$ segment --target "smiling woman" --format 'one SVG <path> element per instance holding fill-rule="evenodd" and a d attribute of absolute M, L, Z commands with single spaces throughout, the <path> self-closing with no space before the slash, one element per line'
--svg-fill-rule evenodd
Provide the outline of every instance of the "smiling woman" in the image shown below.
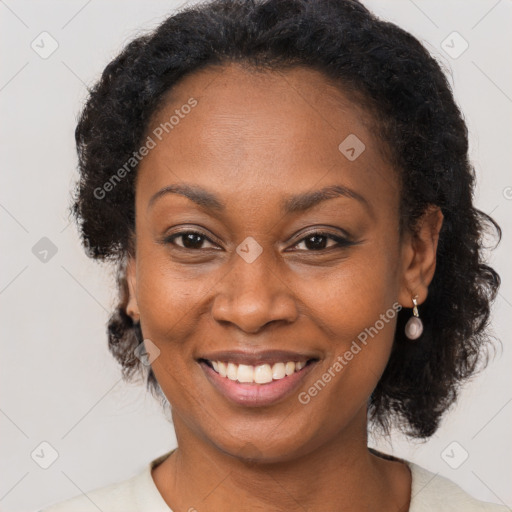
<path fill-rule="evenodd" d="M 468 159 L 467 129 L 440 67 L 416 39 L 393 24 L 380 21 L 356 0 L 277 0 L 255 1 L 218 0 L 188 8 L 168 18 L 152 33 L 134 40 L 109 64 L 91 93 L 76 130 L 81 175 L 73 208 L 89 255 L 118 264 L 120 302 L 109 323 L 109 346 L 128 378 L 142 371 L 152 392 L 165 396 L 171 407 L 178 448 L 151 462 L 145 471 L 131 479 L 51 507 L 47 511 L 193 511 L 316 510 L 447 511 L 506 510 L 500 506 L 478 502 L 454 484 L 414 463 L 367 448 L 367 431 L 388 433 L 393 426 L 413 437 L 426 439 L 435 433 L 442 415 L 456 399 L 458 386 L 474 373 L 486 350 L 489 313 L 500 283 L 499 275 L 484 263 L 482 239 L 486 232 L 500 227 L 472 204 L 474 173 Z M 137 153 L 132 172 L 118 173 Z"/>

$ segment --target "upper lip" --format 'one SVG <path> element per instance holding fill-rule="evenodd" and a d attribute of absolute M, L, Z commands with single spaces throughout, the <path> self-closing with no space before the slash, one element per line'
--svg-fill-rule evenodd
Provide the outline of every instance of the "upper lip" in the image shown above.
<path fill-rule="evenodd" d="M 234 351 L 218 351 L 202 355 L 199 359 L 205 359 L 211 361 L 231 362 L 235 364 L 242 364 L 254 366 L 265 364 L 272 365 L 281 362 L 306 362 L 311 359 L 318 359 L 319 355 L 311 352 L 296 352 L 280 350 L 269 350 L 254 352 L 236 350 Z"/>

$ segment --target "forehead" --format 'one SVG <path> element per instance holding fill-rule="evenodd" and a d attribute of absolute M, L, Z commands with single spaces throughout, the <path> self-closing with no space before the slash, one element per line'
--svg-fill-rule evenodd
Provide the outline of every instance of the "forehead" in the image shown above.
<path fill-rule="evenodd" d="M 159 188 L 182 181 L 205 185 L 210 184 L 218 194 L 230 197 L 235 190 L 239 196 L 246 192 L 256 199 L 269 198 L 271 194 L 282 195 L 293 191 L 304 191 L 318 183 L 318 187 L 338 183 L 371 193 L 371 189 L 378 189 L 381 200 L 397 201 L 396 174 L 383 157 L 380 144 L 371 130 L 372 119 L 362 106 L 352 101 L 319 71 L 301 67 L 280 71 L 259 71 L 236 63 L 204 69 L 185 77 L 167 94 L 162 108 L 153 116 L 146 133 L 155 140 L 155 146 L 139 165 L 137 193 L 147 199 Z"/>

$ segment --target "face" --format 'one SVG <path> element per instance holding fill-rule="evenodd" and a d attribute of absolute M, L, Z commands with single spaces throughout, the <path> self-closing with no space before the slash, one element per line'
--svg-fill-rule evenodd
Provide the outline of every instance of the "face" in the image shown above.
<path fill-rule="evenodd" d="M 242 457 L 248 446 L 264 460 L 285 460 L 309 452 L 346 432 L 362 434 L 366 427 L 366 404 L 386 365 L 392 348 L 398 302 L 411 307 L 409 285 L 419 290 L 421 279 L 413 283 L 413 249 L 407 238 L 400 240 L 398 230 L 399 189 L 395 170 L 383 159 L 378 140 L 370 132 L 371 118 L 315 70 L 298 68 L 284 72 L 258 72 L 233 65 L 203 70 L 185 78 L 171 92 L 164 107 L 155 116 L 147 133 L 155 143 L 140 164 L 136 182 L 136 255 L 129 264 L 130 310 L 137 312 L 144 337 L 161 351 L 151 366 L 172 407 L 177 435 L 186 432 L 230 454 Z"/>

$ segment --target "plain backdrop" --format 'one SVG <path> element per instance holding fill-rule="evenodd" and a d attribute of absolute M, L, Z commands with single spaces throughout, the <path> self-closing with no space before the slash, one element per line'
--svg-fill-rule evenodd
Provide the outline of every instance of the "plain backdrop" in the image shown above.
<path fill-rule="evenodd" d="M 3 54 L 0 69 L 1 151 L 0 214 L 2 238 L 2 258 L 0 267 L 1 385 L 0 424 L 0 510 L 14 512 L 37 510 L 51 503 L 132 476 L 154 458 L 176 446 L 173 430 L 157 402 L 141 386 L 122 382 L 119 369 L 108 351 L 104 324 L 117 299 L 112 270 L 89 260 L 81 249 L 77 232 L 67 215 L 71 190 L 77 177 L 74 132 L 76 118 L 86 96 L 86 86 L 92 85 L 109 61 L 133 38 L 158 24 L 180 4 L 174 1 L 94 0 L 42 1 L 0 0 L 0 35 Z M 492 328 L 503 345 L 485 371 L 466 386 L 457 405 L 447 415 L 436 435 L 426 443 L 415 443 L 394 434 L 390 440 L 372 439 L 372 444 L 384 451 L 407 458 L 455 481 L 475 497 L 512 506 L 512 432 L 511 336 L 512 324 L 511 251 L 512 188 L 511 157 L 512 74 L 510 64 L 512 8 L 511 0 L 397 0 L 393 1 L 373 0 L 364 2 L 379 15 L 415 34 L 446 68 L 470 132 L 471 157 L 479 176 L 475 204 L 497 220 L 505 233 L 501 244 L 489 258 L 504 281 L 493 312 Z M 47 469 L 42 468 L 37 453 L 57 458 Z M 56 51 L 42 58 L 57 43 Z M 41 260 L 41 247 L 48 251 Z"/>

